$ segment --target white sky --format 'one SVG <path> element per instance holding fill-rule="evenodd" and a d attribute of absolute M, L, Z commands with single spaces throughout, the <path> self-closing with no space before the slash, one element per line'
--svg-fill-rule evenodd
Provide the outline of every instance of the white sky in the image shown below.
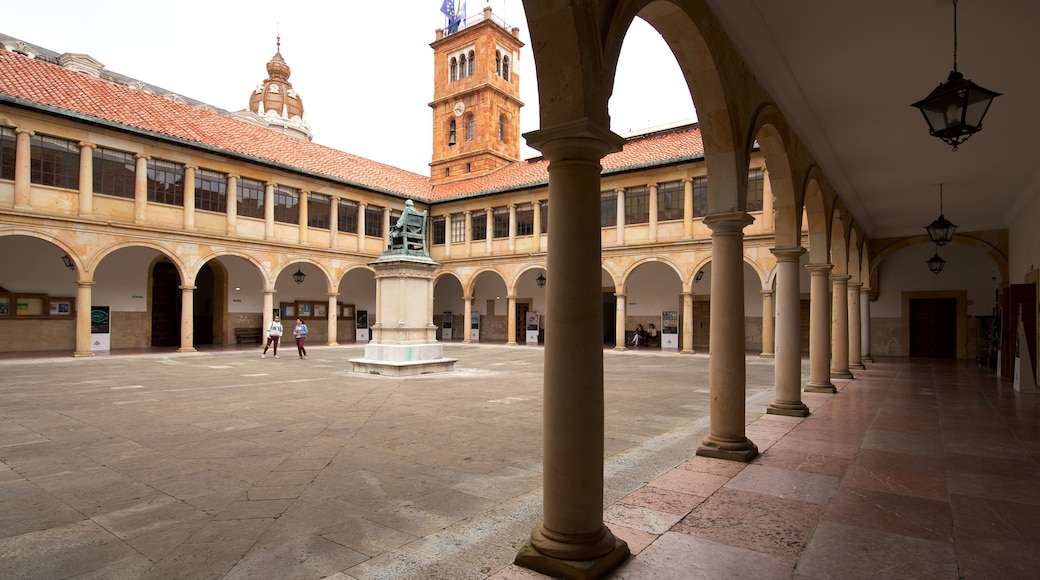
<path fill-rule="evenodd" d="M 132 0 L 54 0 L 46 3 L 43 14 L 37 2 L 6 2 L 0 12 L 0 32 L 53 51 L 90 54 L 111 70 L 229 111 L 245 109 L 253 88 L 267 78 L 266 64 L 276 52 L 276 35 L 281 34 L 281 53 L 291 70 L 290 80 L 303 102 L 306 119 L 317 143 L 426 175 L 431 156 L 433 69 L 431 42 L 446 20 L 439 11 L 441 0 L 404 0 L 386 3 L 355 0 L 296 1 L 183 0 L 173 3 Z M 625 40 L 610 108 L 613 130 L 620 134 L 696 118 L 696 112 L 678 67 L 660 36 L 642 20 L 637 20 Z M 519 29 L 524 46 L 516 71 L 521 75 L 521 133 L 538 129 L 537 90 L 526 20 L 520 0 L 468 0 L 468 14 L 473 17 L 490 4 L 496 16 Z M 521 140 L 523 158 L 538 155 Z"/>

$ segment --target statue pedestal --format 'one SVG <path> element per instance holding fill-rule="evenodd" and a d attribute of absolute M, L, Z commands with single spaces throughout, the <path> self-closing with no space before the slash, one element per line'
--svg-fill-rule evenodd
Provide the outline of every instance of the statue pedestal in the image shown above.
<path fill-rule="evenodd" d="M 364 358 L 350 360 L 354 372 L 395 376 L 405 376 L 452 371 L 457 360 L 443 357 L 443 345 L 436 340 L 437 327 L 433 322 L 433 273 L 439 265 L 426 256 L 387 252 L 371 265 L 375 270 L 377 304 L 376 309 L 376 323 L 372 325 L 372 341 L 366 345 Z"/>

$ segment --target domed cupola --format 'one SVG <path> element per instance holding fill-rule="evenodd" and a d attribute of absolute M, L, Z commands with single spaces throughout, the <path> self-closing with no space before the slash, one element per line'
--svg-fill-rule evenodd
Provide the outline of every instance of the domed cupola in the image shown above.
<path fill-rule="evenodd" d="M 304 111 L 302 100 L 289 81 L 291 70 L 280 53 L 280 36 L 278 36 L 276 54 L 267 64 L 268 77 L 254 89 L 249 101 L 248 112 L 256 115 L 262 120 L 263 124 L 310 140 L 312 136 L 306 123 L 303 119 Z"/>

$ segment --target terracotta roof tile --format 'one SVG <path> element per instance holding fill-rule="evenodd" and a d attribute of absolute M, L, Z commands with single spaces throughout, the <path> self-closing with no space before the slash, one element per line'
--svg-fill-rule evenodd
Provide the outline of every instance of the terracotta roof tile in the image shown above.
<path fill-rule="evenodd" d="M 211 111 L 64 68 L 58 65 L 0 50 L 0 94 L 53 108 L 86 118 L 165 136 L 207 148 L 221 150 L 402 197 L 434 201 L 476 196 L 546 185 L 548 162 L 541 158 L 514 163 L 485 176 L 432 187 L 428 177 L 274 131 L 215 111 Z M 699 158 L 704 153 L 700 131 L 694 124 L 629 139 L 622 151 L 608 155 L 602 161 L 605 174 Z"/>

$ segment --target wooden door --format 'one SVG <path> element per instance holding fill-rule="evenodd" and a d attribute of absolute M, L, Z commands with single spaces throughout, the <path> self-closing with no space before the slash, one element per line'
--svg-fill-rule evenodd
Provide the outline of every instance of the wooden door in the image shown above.
<path fill-rule="evenodd" d="M 923 298 L 909 300 L 910 321 L 910 357 L 945 358 L 956 358 L 957 354 L 957 303 L 956 298 Z"/>
<path fill-rule="evenodd" d="M 180 332 L 180 278 L 175 266 L 168 262 L 159 262 L 154 265 L 152 276 L 152 283 L 151 346 L 180 346 L 179 336 Z"/>

